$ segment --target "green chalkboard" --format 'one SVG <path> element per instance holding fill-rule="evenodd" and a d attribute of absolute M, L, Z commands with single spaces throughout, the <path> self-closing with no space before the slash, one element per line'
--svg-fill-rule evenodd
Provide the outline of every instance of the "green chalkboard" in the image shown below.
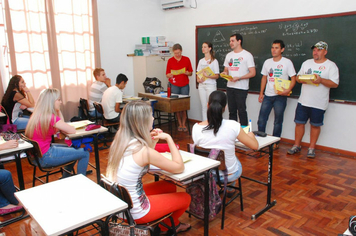
<path fill-rule="evenodd" d="M 331 100 L 350 102 L 356 102 L 356 79 L 352 78 L 356 75 L 356 63 L 354 58 L 356 55 L 356 30 L 353 28 L 356 23 L 356 12 L 348 12 L 339 14 L 274 20 L 215 25 L 196 26 L 196 64 L 204 56 L 201 50 L 202 43 L 206 41 L 212 42 L 220 68 L 221 73 L 224 68 L 223 64 L 226 54 L 231 51 L 229 44 L 230 36 L 235 33 L 240 33 L 243 37 L 243 48 L 252 53 L 256 66 L 256 76 L 250 79 L 250 91 L 258 93 L 260 89 L 261 71 L 263 64 L 266 59 L 271 58 L 271 44 L 276 39 L 282 39 L 286 46 L 283 56 L 292 60 L 297 74 L 300 69 L 302 63 L 306 60 L 312 58 L 312 53 L 311 46 L 317 42 L 322 40 L 328 43 L 329 47 L 327 58 L 335 62 L 339 68 L 340 76 L 340 82 L 339 87 L 335 89 L 331 89 L 330 96 Z M 218 78 L 218 88 L 222 89 L 226 88 L 226 79 Z M 299 96 L 301 87 L 298 83 L 293 90 L 292 96 Z"/>

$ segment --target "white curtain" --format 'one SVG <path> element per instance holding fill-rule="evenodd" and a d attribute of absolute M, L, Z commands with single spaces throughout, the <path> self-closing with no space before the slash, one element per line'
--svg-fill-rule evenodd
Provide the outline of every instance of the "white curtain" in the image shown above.
<path fill-rule="evenodd" d="M 7 44 L 5 47 L 8 55 L 2 53 L 2 57 L 8 57 L 8 71 L 3 71 L 1 75 L 8 73 L 6 80 L 16 74 L 21 75 L 25 80 L 35 99 L 37 99 L 41 90 L 52 87 L 60 89 L 63 102 L 63 106 L 62 110 L 66 120 L 73 116 L 77 115 L 79 98 L 88 98 L 88 90 L 93 80 L 92 72 L 96 65 L 100 65 L 100 62 L 95 57 L 98 43 L 94 44 L 94 31 L 93 26 L 98 19 L 93 19 L 93 5 L 96 6 L 95 1 L 91 0 L 1 0 L 3 9 L 5 22 L 4 26 Z M 3 84 L 3 89 L 6 90 L 7 84 Z"/>

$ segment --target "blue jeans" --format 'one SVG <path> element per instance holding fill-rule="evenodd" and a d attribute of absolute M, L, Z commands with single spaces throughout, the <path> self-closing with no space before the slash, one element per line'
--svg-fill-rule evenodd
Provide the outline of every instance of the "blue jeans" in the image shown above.
<path fill-rule="evenodd" d="M 16 205 L 19 203 L 17 199 L 16 199 L 14 195 L 15 189 L 10 171 L 2 169 L 0 169 L 0 208 L 4 207 L 10 204 L 12 204 Z"/>
<path fill-rule="evenodd" d="M 242 166 L 239 160 L 238 163 L 239 167 L 238 170 L 236 172 L 228 174 L 228 182 L 231 182 L 236 180 L 241 176 L 242 172 Z M 219 170 L 219 177 L 221 182 L 223 183 L 224 181 L 224 175 L 223 171 Z M 216 174 L 214 173 L 216 173 L 214 170 L 213 175 L 215 180 L 217 181 Z"/>
<path fill-rule="evenodd" d="M 88 112 L 90 116 L 95 118 L 97 114 L 98 119 L 99 118 L 103 117 L 101 116 L 103 115 L 95 110 L 91 110 L 93 111 L 88 111 Z"/>
<path fill-rule="evenodd" d="M 189 84 L 185 86 L 181 87 L 176 86 L 172 84 L 171 87 L 171 93 L 185 95 L 189 95 L 189 91 L 190 89 Z"/>
<path fill-rule="evenodd" d="M 24 117 L 19 117 L 12 123 L 15 124 L 17 126 L 17 130 L 21 130 L 26 129 L 27 124 L 29 120 L 29 117 L 27 116 L 22 116 Z"/>
<path fill-rule="evenodd" d="M 86 151 L 82 148 L 76 149 L 72 147 L 68 147 L 60 145 L 52 145 L 48 151 L 44 154 L 42 158 L 40 158 L 40 162 L 42 166 L 47 167 L 55 166 L 63 164 L 69 162 L 69 161 L 78 160 L 77 169 L 77 174 L 81 174 L 86 175 L 87 168 L 89 160 L 89 152 Z M 74 164 L 69 166 L 65 167 L 66 170 L 70 171 L 74 170 L 73 169 Z M 63 177 L 67 177 L 70 176 L 67 172 L 63 172 Z"/>
<path fill-rule="evenodd" d="M 286 106 L 287 98 L 286 96 L 282 96 L 276 95 L 278 96 L 264 96 L 262 104 L 260 110 L 258 121 L 258 131 L 262 131 L 265 132 L 267 122 L 272 108 L 274 108 L 275 119 L 274 121 L 273 136 L 279 137 L 281 136 L 283 120 L 284 118 L 284 113 Z"/>

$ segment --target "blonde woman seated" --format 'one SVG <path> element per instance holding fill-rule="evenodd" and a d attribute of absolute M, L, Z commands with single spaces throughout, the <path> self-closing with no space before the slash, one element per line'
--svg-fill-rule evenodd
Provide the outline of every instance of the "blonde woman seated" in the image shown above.
<path fill-rule="evenodd" d="M 46 89 L 41 92 L 33 113 L 29 121 L 25 132 L 26 136 L 38 142 L 43 156 L 40 160 L 42 166 L 46 167 L 57 166 L 74 160 L 78 160 L 77 169 L 77 174 L 81 174 L 86 175 L 89 158 L 89 152 L 85 151 L 83 148 L 77 149 L 70 147 L 59 145 L 51 145 L 52 135 L 53 135 L 60 131 L 64 133 L 71 134 L 76 132 L 74 127 L 64 122 L 64 119 L 60 110 L 60 106 L 62 102 L 60 98 L 60 93 L 58 89 Z M 73 166 L 67 166 L 65 170 L 72 171 Z M 63 171 L 63 177 L 68 177 L 69 173 Z"/>
<path fill-rule="evenodd" d="M 151 131 L 153 120 L 151 106 L 144 102 L 140 101 L 134 101 L 127 104 L 123 109 L 120 120 L 120 126 L 110 149 L 108 165 L 106 174 L 109 179 L 118 183 L 128 189 L 133 203 L 133 207 L 131 213 L 136 223 L 141 224 L 155 220 L 169 213 L 173 212 L 172 217 L 173 217 L 177 232 L 184 232 L 192 227 L 188 224 L 179 222 L 179 217 L 183 214 L 190 204 L 191 199 L 189 194 L 185 192 L 176 192 L 176 185 L 170 182 L 165 181 L 161 181 L 145 184 L 142 183 L 142 179 L 149 169 L 150 164 L 154 165 L 166 171 L 173 173 L 181 173 L 184 169 L 182 158 L 171 136 L 159 129 L 155 129 Z M 172 155 L 172 160 L 167 159 L 155 150 L 154 148 L 158 140 L 166 140 Z M 167 218 L 164 222 L 168 225 L 172 225 Z M 160 228 L 164 233 L 167 232 L 167 228 Z"/>

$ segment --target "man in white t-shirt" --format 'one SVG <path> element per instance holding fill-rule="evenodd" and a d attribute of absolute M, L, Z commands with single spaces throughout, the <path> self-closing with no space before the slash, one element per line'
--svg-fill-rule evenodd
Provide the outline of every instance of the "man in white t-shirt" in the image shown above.
<path fill-rule="evenodd" d="M 122 103 L 123 91 L 122 91 L 126 86 L 128 79 L 125 74 L 119 74 L 116 79 L 116 84 L 107 89 L 104 93 L 102 98 L 102 102 L 101 103 L 104 111 L 104 115 L 105 119 L 112 123 L 119 122 L 120 120 L 120 116 L 121 112 L 120 105 Z"/>
<path fill-rule="evenodd" d="M 109 78 L 107 78 L 104 69 L 100 68 L 96 68 L 93 72 L 93 75 L 96 81 L 93 82 L 90 89 L 88 102 L 89 104 L 89 115 L 93 117 L 97 116 L 96 115 L 95 113 L 95 109 L 92 103 L 96 102 L 100 103 L 102 99 L 103 94 L 107 88 L 111 87 L 111 82 Z M 99 118 L 100 116 L 101 118 L 101 114 L 97 114 Z"/>
<path fill-rule="evenodd" d="M 325 110 L 327 109 L 329 101 L 329 96 L 330 88 L 337 88 L 339 83 L 339 71 L 336 64 L 326 58 L 328 47 L 327 42 L 320 41 L 312 46 L 313 54 L 313 59 L 308 60 L 303 63 L 298 74 L 297 82 L 302 83 L 302 87 L 296 110 L 295 119 L 296 126 L 295 129 L 295 142 L 292 148 L 288 150 L 288 154 L 294 154 L 301 151 L 301 143 L 305 130 L 305 124 L 309 118 L 311 126 L 310 135 L 310 143 L 307 155 L 310 158 L 315 158 L 315 146 L 319 136 L 324 117 Z M 316 77 L 312 84 L 307 84 L 299 80 L 299 75 L 314 74 Z"/>
<path fill-rule="evenodd" d="M 230 46 L 233 51 L 227 54 L 224 63 L 224 70 L 223 74 L 232 76 L 232 79 L 228 81 L 227 86 L 227 91 L 229 114 L 229 119 L 237 121 L 237 113 L 238 111 L 239 121 L 241 125 L 246 126 L 248 125 L 248 120 L 246 108 L 246 100 L 249 87 L 249 79 L 256 75 L 255 65 L 252 54 L 242 48 L 243 39 L 240 34 L 234 34 L 230 36 Z"/>
<path fill-rule="evenodd" d="M 295 85 L 296 81 L 296 73 L 292 61 L 281 56 L 285 49 L 285 43 L 281 40 L 275 40 L 272 45 L 271 50 L 272 58 L 266 60 L 263 65 L 261 73 L 263 75 L 261 81 L 260 95 L 258 99 L 260 103 L 262 102 L 259 115 L 258 122 L 258 130 L 264 132 L 265 132 L 266 126 L 270 113 L 273 107 L 275 116 L 273 132 L 273 136 L 281 137 L 284 114 L 287 102 L 287 98 Z M 280 79 L 289 80 L 289 76 L 291 78 L 290 85 L 288 89 L 283 88 L 283 92 L 276 93 L 274 87 L 275 79 Z M 274 149 L 278 148 L 278 144 L 275 144 Z"/>

